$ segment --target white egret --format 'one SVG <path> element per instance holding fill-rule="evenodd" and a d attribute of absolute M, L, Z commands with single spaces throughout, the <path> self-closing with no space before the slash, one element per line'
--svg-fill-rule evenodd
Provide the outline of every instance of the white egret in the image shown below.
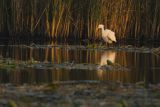
<path fill-rule="evenodd" d="M 108 29 L 104 29 L 104 25 L 100 24 L 98 27 L 98 29 L 102 29 L 102 36 L 103 40 L 107 43 L 105 44 L 109 43 L 110 44 L 113 42 L 118 42 L 116 41 L 115 32 L 112 31 Z"/>

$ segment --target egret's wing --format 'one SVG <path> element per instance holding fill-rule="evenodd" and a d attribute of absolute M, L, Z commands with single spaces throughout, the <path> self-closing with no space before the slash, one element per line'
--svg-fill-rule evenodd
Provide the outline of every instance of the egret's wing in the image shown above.
<path fill-rule="evenodd" d="M 109 32 L 105 31 L 102 33 L 102 37 L 105 42 L 108 42 L 108 33 Z"/>
<path fill-rule="evenodd" d="M 109 40 L 117 42 L 116 41 L 115 33 L 113 31 L 109 30 L 108 31 L 108 36 Z"/>

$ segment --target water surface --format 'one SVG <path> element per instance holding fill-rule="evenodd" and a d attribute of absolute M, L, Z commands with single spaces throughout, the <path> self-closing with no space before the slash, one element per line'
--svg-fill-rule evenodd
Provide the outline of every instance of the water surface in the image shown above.
<path fill-rule="evenodd" d="M 112 50 L 91 50 L 75 49 L 55 47 L 46 47 L 42 48 L 34 46 L 35 47 L 25 47 L 22 45 L 11 45 L 7 46 L 1 45 L 0 48 L 0 54 L 1 58 L 8 58 L 16 61 L 17 62 L 29 61 L 32 60 L 40 62 L 49 63 L 53 63 L 60 64 L 70 62 L 68 63 L 79 64 L 94 64 L 103 66 L 103 65 L 107 64 L 107 60 L 109 60 L 114 63 L 118 64 L 129 69 L 129 71 L 124 70 L 114 71 L 91 70 L 87 70 L 73 69 L 75 70 L 63 69 L 54 68 L 52 69 L 30 68 L 22 68 L 24 69 L 17 68 L 12 70 L 8 70 L 0 69 L 0 83 L 7 83 L 22 84 L 26 83 L 33 84 L 39 84 L 66 81 L 112 81 L 116 82 L 118 81 L 126 83 L 134 83 L 142 81 L 146 83 L 159 83 L 160 81 L 160 60 L 159 56 L 157 56 L 151 53 L 136 52 L 132 51 L 132 52 Z M 64 47 L 66 46 L 65 44 Z"/>

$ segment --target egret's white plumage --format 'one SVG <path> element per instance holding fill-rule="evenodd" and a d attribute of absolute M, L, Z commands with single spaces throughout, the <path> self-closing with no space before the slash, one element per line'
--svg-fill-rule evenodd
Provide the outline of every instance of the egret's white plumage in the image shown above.
<path fill-rule="evenodd" d="M 108 29 L 104 29 L 104 25 L 100 24 L 98 27 L 98 29 L 102 29 L 102 36 L 103 40 L 107 43 L 108 42 L 109 43 L 116 42 L 115 32 L 112 31 Z"/>

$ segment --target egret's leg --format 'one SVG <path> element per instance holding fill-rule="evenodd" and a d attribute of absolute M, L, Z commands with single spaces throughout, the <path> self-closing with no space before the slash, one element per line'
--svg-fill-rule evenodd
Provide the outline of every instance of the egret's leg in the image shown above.
<path fill-rule="evenodd" d="M 106 46 L 109 47 L 109 45 L 110 44 L 106 43 Z"/>

